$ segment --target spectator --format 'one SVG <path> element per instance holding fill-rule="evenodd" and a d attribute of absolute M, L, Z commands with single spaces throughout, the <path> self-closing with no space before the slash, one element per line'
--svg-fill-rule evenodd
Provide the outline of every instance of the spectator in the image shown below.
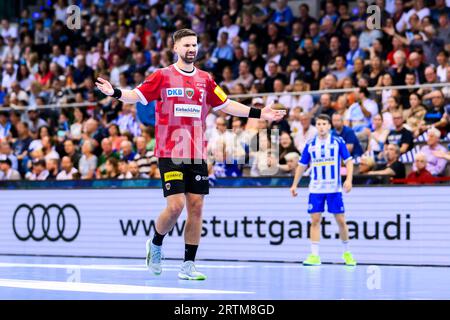
<path fill-rule="evenodd" d="M 28 180 L 33 181 L 42 181 L 47 180 L 49 176 L 49 172 L 46 168 L 46 163 L 44 159 L 34 159 L 32 163 L 32 170 L 26 174 L 25 178 Z"/>
<path fill-rule="evenodd" d="M 138 164 L 136 161 L 131 161 L 130 163 L 129 161 L 128 168 L 130 175 L 131 173 L 131 178 L 129 179 L 148 179 L 150 175 L 140 172 Z"/>
<path fill-rule="evenodd" d="M 346 55 L 346 66 L 351 72 L 353 69 L 353 67 L 355 59 L 360 58 L 365 59 L 366 54 L 365 53 L 359 46 L 359 40 L 357 36 L 354 35 L 350 37 L 349 43 L 349 47 L 350 49 Z"/>
<path fill-rule="evenodd" d="M 374 115 L 372 127 L 370 129 L 370 134 L 368 131 L 368 144 L 367 151 L 373 154 L 377 162 L 382 162 L 383 156 L 384 146 L 386 142 L 390 130 L 386 129 L 383 125 L 383 114 L 379 114 L 375 116 Z"/>
<path fill-rule="evenodd" d="M 106 173 L 106 163 L 107 159 L 111 158 L 115 158 L 119 161 L 120 156 L 118 152 L 114 150 L 113 149 L 112 141 L 111 140 L 107 138 L 103 138 L 101 142 L 101 146 L 102 152 L 100 156 L 99 157 L 97 170 L 96 172 L 97 176 L 99 176 L 103 177 Z"/>
<path fill-rule="evenodd" d="M 81 179 L 93 179 L 95 176 L 95 170 L 97 166 L 97 157 L 93 154 L 94 146 L 92 140 L 85 140 L 82 145 L 82 155 L 79 162 L 79 168 L 78 170 L 81 176 Z"/>
<path fill-rule="evenodd" d="M 10 159 L 4 155 L 0 155 L 0 180 L 21 180 L 21 176 L 19 172 L 16 170 L 12 168 L 12 164 Z"/>
<path fill-rule="evenodd" d="M 422 106 L 421 101 L 419 94 L 415 93 L 411 93 L 409 97 L 409 102 L 410 108 L 404 111 L 404 118 L 406 118 L 406 123 L 405 127 L 412 132 L 414 137 L 418 137 L 420 133 L 420 128 L 425 124 L 424 119 L 426 113 L 426 109 Z"/>
<path fill-rule="evenodd" d="M 444 153 L 447 151 L 446 148 L 439 144 L 439 140 L 442 133 L 436 128 L 432 128 L 427 131 L 427 145 L 422 147 L 420 151 L 425 157 L 427 160 L 426 170 L 434 176 L 439 176 L 444 174 L 446 168 L 447 162 L 445 159 L 435 156 L 435 153 Z M 416 168 L 413 166 L 413 170 Z"/>
<path fill-rule="evenodd" d="M 361 132 L 366 128 L 367 128 L 371 125 L 373 116 L 379 113 L 379 109 L 377 103 L 369 98 L 369 93 L 367 88 L 361 87 L 355 91 L 357 102 L 351 105 L 348 111 L 347 117 L 345 120 L 349 121 L 351 127 L 357 134 Z"/>
<path fill-rule="evenodd" d="M 53 180 L 57 178 L 59 167 L 59 157 L 58 159 L 52 158 L 47 158 L 49 159 L 45 159 L 46 167 L 46 169 L 49 173 L 47 180 Z"/>
<path fill-rule="evenodd" d="M 321 95 L 319 103 L 312 109 L 310 113 L 314 118 L 321 114 L 326 114 L 331 117 L 332 115 L 335 111 L 332 105 L 331 95 L 327 93 L 325 93 Z"/>
<path fill-rule="evenodd" d="M 154 155 L 153 151 L 148 151 L 146 147 L 146 142 L 144 137 L 136 137 L 136 145 L 137 151 L 133 161 L 137 163 L 139 169 L 139 173 L 143 176 L 150 176 L 152 171 L 154 171 L 154 166 L 157 165 L 157 159 Z"/>
<path fill-rule="evenodd" d="M 250 66 L 248 62 L 244 60 L 240 62 L 239 67 L 239 77 L 234 81 L 234 85 L 239 83 L 243 84 L 248 90 L 250 88 L 254 80 L 253 76 L 250 72 Z"/>
<path fill-rule="evenodd" d="M 78 172 L 78 171 L 74 166 L 74 165 L 70 156 L 64 156 L 61 161 L 61 170 L 56 177 L 56 180 L 73 180 Z"/>
<path fill-rule="evenodd" d="M 273 86 L 274 90 L 274 94 L 267 96 L 266 104 L 271 105 L 269 104 L 275 103 L 273 104 L 277 103 L 281 104 L 284 108 L 289 108 L 291 105 L 291 96 L 287 95 L 285 89 L 285 85 L 281 79 L 275 79 Z"/>
<path fill-rule="evenodd" d="M 231 45 L 234 38 L 238 35 L 240 28 L 238 25 L 234 24 L 233 23 L 229 15 L 227 14 L 226 14 L 222 16 L 222 25 L 224 26 L 219 29 L 218 34 L 217 40 L 220 41 L 222 37 L 220 36 L 224 33 L 228 33 L 227 41 L 228 45 Z"/>
<path fill-rule="evenodd" d="M 405 168 L 404 164 L 399 161 L 400 151 L 398 145 L 394 144 L 387 144 L 385 153 L 386 159 L 386 164 L 381 164 L 376 166 L 375 170 L 367 172 L 367 174 L 372 175 L 387 175 L 395 179 L 404 179 L 406 175 L 405 172 Z"/>
<path fill-rule="evenodd" d="M 300 159 L 300 157 L 299 153 L 295 152 L 290 152 L 285 155 L 284 158 L 286 164 L 282 165 L 279 166 L 280 169 L 280 173 L 290 176 L 294 176 L 295 174 L 296 169 Z"/>
<path fill-rule="evenodd" d="M 390 132 L 387 138 L 387 142 L 398 146 L 400 154 L 410 151 L 413 147 L 413 134 L 409 130 L 404 127 L 404 118 L 402 112 L 394 112 L 393 117 L 394 129 L 390 131 Z"/>
<path fill-rule="evenodd" d="M 348 150 L 351 155 L 355 159 L 363 154 L 363 150 L 361 146 L 359 141 L 354 132 L 350 127 L 344 126 L 344 122 L 341 114 L 334 113 L 332 116 L 332 122 L 333 128 L 331 133 L 342 138 L 346 144 Z"/>
<path fill-rule="evenodd" d="M 362 156 L 360 160 L 359 166 L 359 170 L 358 174 L 367 174 L 375 168 L 375 162 L 374 158 L 367 156 Z"/>
<path fill-rule="evenodd" d="M 2 141 L 1 143 L 0 141 L 0 157 L 4 157 L 10 160 L 12 169 L 17 170 L 18 170 L 18 159 L 11 148 L 11 147 L 10 143 L 6 141 Z"/>
<path fill-rule="evenodd" d="M 418 153 L 415 157 L 413 171 L 409 173 L 405 180 L 405 184 L 428 184 L 436 182 L 437 180 L 427 169 L 428 164 L 427 163 L 427 156 L 422 153 Z"/>
<path fill-rule="evenodd" d="M 133 149 L 132 143 L 129 141 L 125 140 L 121 142 L 120 149 L 120 159 L 123 159 L 127 161 L 131 161 L 135 159 L 136 154 L 134 153 L 132 147 Z"/>
<path fill-rule="evenodd" d="M 285 165 L 287 164 L 285 156 L 290 153 L 295 153 L 299 155 L 300 155 L 300 153 L 295 146 L 293 141 L 290 135 L 286 132 L 281 132 L 280 136 L 279 157 L 279 162 L 277 162 L 281 165 Z M 285 168 L 281 170 L 288 171 L 287 167 L 283 167 Z"/>
<path fill-rule="evenodd" d="M 125 171 L 126 173 L 127 171 L 127 165 L 126 161 L 123 160 L 119 162 L 120 161 L 115 158 L 111 157 L 106 160 L 105 167 L 105 175 L 101 177 L 107 179 L 124 179 L 124 177 L 121 173 L 124 165 Z"/>

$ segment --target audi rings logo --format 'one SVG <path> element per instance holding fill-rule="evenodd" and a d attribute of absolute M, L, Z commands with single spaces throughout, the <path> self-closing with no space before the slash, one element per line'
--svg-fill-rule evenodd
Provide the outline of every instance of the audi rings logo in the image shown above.
<path fill-rule="evenodd" d="M 46 239 L 53 242 L 61 239 L 67 242 L 75 240 L 81 228 L 81 220 L 80 215 L 76 207 L 71 204 L 67 204 L 62 207 L 56 204 L 51 204 L 47 206 L 40 204 L 32 206 L 25 204 L 21 204 L 16 209 L 13 216 L 13 229 L 16 236 L 19 240 L 24 241 L 31 239 L 38 241 Z"/>

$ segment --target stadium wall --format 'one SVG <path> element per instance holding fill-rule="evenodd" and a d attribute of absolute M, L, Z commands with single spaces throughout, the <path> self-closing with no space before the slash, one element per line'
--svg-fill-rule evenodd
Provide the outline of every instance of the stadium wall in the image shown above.
<path fill-rule="evenodd" d="M 18 190 L 2 190 L 0 205 L 0 255 L 32 255 L 143 258 L 145 254 L 145 242 L 153 232 L 154 220 L 165 205 L 161 190 L 153 188 L 140 189 Z M 450 186 L 406 187 L 355 187 L 351 193 L 344 196 L 351 239 L 351 249 L 359 263 L 373 264 L 428 265 L 450 265 Z M 205 202 L 203 236 L 197 259 L 278 261 L 291 262 L 300 261 L 309 253 L 307 202 L 307 189 L 301 188 L 298 198 L 291 198 L 288 188 L 212 188 Z M 336 239 L 338 230 L 332 214 L 325 214 L 322 226 L 321 257 L 324 262 L 341 262 L 341 242 Z M 177 224 L 165 240 L 165 257 L 174 259 L 181 258 L 184 251 L 182 232 L 186 215 L 184 211 Z"/>

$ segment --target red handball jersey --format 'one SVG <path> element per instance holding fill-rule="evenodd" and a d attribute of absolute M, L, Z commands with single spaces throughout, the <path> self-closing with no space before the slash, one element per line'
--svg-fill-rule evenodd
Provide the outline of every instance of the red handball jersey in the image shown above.
<path fill-rule="evenodd" d="M 175 64 L 156 71 L 134 90 L 138 95 L 142 103 L 147 105 L 149 101 L 157 100 L 156 111 L 155 140 L 156 139 L 155 155 L 160 158 L 193 159 L 206 159 L 206 150 L 207 142 L 204 135 L 206 127 L 205 119 L 210 109 L 219 110 L 227 106 L 230 101 L 227 96 L 208 73 L 195 68 L 191 74 L 180 70 Z"/>

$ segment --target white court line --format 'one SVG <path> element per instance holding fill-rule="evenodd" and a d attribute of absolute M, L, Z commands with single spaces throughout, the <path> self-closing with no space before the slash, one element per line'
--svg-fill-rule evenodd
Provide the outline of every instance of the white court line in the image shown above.
<path fill-rule="evenodd" d="M 39 268 L 62 269 L 74 269 L 97 270 L 108 270 L 131 271 L 146 271 L 148 270 L 145 265 L 103 265 L 92 265 L 60 264 L 46 264 L 24 263 L 0 263 L 0 268 L 13 268 L 17 267 L 32 268 Z M 199 268 L 210 269 L 233 269 L 250 268 L 250 266 L 224 265 L 201 265 L 197 264 L 196 266 Z M 166 271 L 178 271 L 181 264 L 163 264 L 163 269 Z"/>
<path fill-rule="evenodd" d="M 254 292 L 234 291 L 199 289 L 178 288 L 162 287 L 155 287 L 131 285 L 107 284 L 88 283 L 78 282 L 41 281 L 31 280 L 0 279 L 0 287 L 45 290 L 60 291 L 83 292 L 99 293 L 122 294 L 254 294 Z"/>

